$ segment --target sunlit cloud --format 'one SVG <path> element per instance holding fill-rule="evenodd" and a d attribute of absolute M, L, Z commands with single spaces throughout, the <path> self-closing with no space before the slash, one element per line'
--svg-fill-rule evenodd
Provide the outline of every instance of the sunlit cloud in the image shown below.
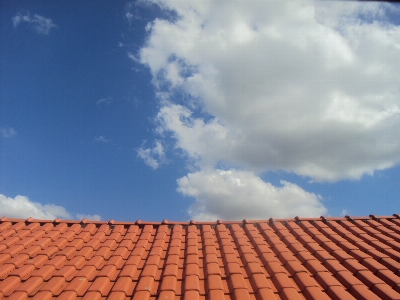
<path fill-rule="evenodd" d="M 175 10 L 180 17 L 175 20 L 158 19 L 151 23 L 147 43 L 140 51 L 140 61 L 149 67 L 162 104 L 159 114 L 164 130 L 172 133 L 181 149 L 200 158 L 202 165 L 212 166 L 224 161 L 259 174 L 266 171 L 281 170 L 307 176 L 316 181 L 335 181 L 343 179 L 359 179 L 364 175 L 396 165 L 400 160 L 400 146 L 397 130 L 400 120 L 398 85 L 394 79 L 398 72 L 394 66 L 400 63 L 399 46 L 400 27 L 390 23 L 381 15 L 392 7 L 382 4 L 315 1 L 272 2 L 231 3 L 192 1 L 180 6 L 177 1 L 160 1 L 160 7 Z M 188 101 L 175 103 L 177 93 L 185 96 Z M 376 22 L 365 22 L 371 15 L 378 16 Z M 199 112 L 208 113 L 205 119 Z"/>
<path fill-rule="evenodd" d="M 225 170 L 209 170 L 192 173 L 178 180 L 178 191 L 184 195 L 194 197 L 197 201 L 189 208 L 189 213 L 192 218 L 196 220 L 208 220 L 208 221 L 220 219 L 227 220 L 241 220 L 245 218 L 252 219 L 267 219 L 271 217 L 280 218 L 292 218 L 298 215 L 305 217 L 318 217 L 327 213 L 327 209 L 324 205 L 320 196 L 307 192 L 297 185 L 284 181 L 280 182 L 282 186 L 278 187 L 264 181 L 250 172 L 235 170 L 234 169 L 226 171 Z"/>
<path fill-rule="evenodd" d="M 83 219 L 82 217 L 83 215 L 86 219 L 97 220 L 102 218 L 98 215 L 71 214 L 64 207 L 52 204 L 46 204 L 44 205 L 38 202 L 33 202 L 27 197 L 18 195 L 14 198 L 8 197 L 0 193 L 0 216 L 5 216 L 11 218 L 23 218 L 25 219 L 30 217 L 38 219 L 48 219 L 53 220 L 57 218 L 66 219 Z"/>
<path fill-rule="evenodd" d="M 311 215 L 327 212 L 318 197 L 289 182 L 283 182 L 283 187 L 264 182 L 259 176 L 265 172 L 282 171 L 308 177 L 310 181 L 331 182 L 349 179 L 354 180 L 397 165 L 400 161 L 400 142 L 397 136 L 400 123 L 400 109 L 396 66 L 400 64 L 400 27 L 390 22 L 385 14 L 395 8 L 388 4 L 339 1 L 256 1 L 250 2 L 192 1 L 158 0 L 153 2 L 163 10 L 175 12 L 176 18 L 158 18 L 147 25 L 148 36 L 138 55 L 130 55 L 134 62 L 139 61 L 149 68 L 160 104 L 156 120 L 157 132 L 172 135 L 174 142 L 173 149 L 178 149 L 187 155 L 188 167 L 199 170 L 178 180 L 179 192 L 197 199 L 191 210 L 191 216 L 208 219 L 218 216 L 230 217 L 213 205 L 222 195 L 208 192 L 224 183 L 223 193 L 233 188 L 227 178 L 235 173 L 239 177 L 253 177 L 259 188 L 268 186 L 273 193 L 268 194 L 269 199 L 296 186 L 298 192 L 315 200 L 308 210 Z M 260 207 L 265 195 L 255 193 L 251 197 L 238 201 L 245 212 L 246 207 Z M 270 206 L 269 215 L 282 215 L 279 206 Z M 151 158 L 151 149 L 147 149 L 142 156 Z M 204 180 L 213 174 L 221 180 Z M 297 210 L 305 215 L 299 199 Z M 223 171 L 234 172 L 224 176 L 216 175 Z M 217 169 L 218 165 L 225 165 L 225 170 Z M 220 207 L 229 202 L 221 200 Z M 149 160 L 153 169 L 156 164 Z"/>
<path fill-rule="evenodd" d="M 160 141 L 156 140 L 153 148 L 145 148 L 144 146 L 146 142 L 146 140 L 142 145 L 137 151 L 137 156 L 143 160 L 147 165 L 154 169 L 159 169 L 160 165 L 167 162 L 165 154 L 163 145 Z"/>

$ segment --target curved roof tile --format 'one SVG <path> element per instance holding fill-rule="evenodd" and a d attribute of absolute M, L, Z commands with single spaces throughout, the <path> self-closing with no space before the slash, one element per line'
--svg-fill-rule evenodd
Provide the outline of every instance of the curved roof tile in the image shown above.
<path fill-rule="evenodd" d="M 148 222 L 141 220 L 134 222 L 71 220 L 59 220 L 11 219 L 4 217 L 0 219 L 0 298 L 39 299 L 202 299 L 218 300 L 225 299 L 319 299 L 400 299 L 400 215 L 382 216 L 331 218 L 333 217 L 256 220 L 203 222 L 175 222 L 167 220 L 160 222 Z"/>

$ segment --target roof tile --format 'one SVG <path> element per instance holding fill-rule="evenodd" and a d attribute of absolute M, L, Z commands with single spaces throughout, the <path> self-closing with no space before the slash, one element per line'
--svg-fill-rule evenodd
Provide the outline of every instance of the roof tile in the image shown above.
<path fill-rule="evenodd" d="M 294 285 L 293 281 L 289 279 L 289 278 L 286 274 L 282 273 L 275 273 L 272 279 L 275 285 L 278 289 L 279 290 L 281 290 L 285 288 L 293 288 L 294 286 Z"/>
<path fill-rule="evenodd" d="M 302 273 L 296 273 L 293 278 L 297 285 L 303 293 L 307 288 L 314 287 L 320 288 L 316 280 L 306 273 L 304 272 L 300 272 Z"/>
<path fill-rule="evenodd" d="M 30 277 L 29 279 L 22 284 L 18 286 L 19 287 L 15 289 L 15 292 L 21 291 L 19 292 L 24 292 L 28 295 L 30 294 L 38 287 L 43 283 L 43 279 L 40 277 Z"/>
<path fill-rule="evenodd" d="M 59 300 L 75 300 L 77 297 L 77 293 L 74 291 L 65 291 L 61 293 L 57 298 Z"/>
<path fill-rule="evenodd" d="M 2 265 L 0 271 L 0 279 L 4 279 L 5 278 L 15 269 L 15 265 L 13 264 L 4 264 L 6 265 Z"/>
<path fill-rule="evenodd" d="M 234 292 L 234 299 L 237 300 L 251 300 L 249 292 L 247 289 L 235 289 Z"/>
<path fill-rule="evenodd" d="M 15 276 L 10 276 L 0 282 L 0 295 L 4 295 L 5 294 L 12 289 L 14 289 L 21 281 L 21 279 L 19 277 Z"/>
<path fill-rule="evenodd" d="M 388 286 L 385 284 L 377 284 L 372 287 L 372 291 L 376 294 L 382 299 L 400 299 L 400 294 L 392 289 Z"/>
<path fill-rule="evenodd" d="M 400 277 L 389 270 L 385 269 L 386 270 L 381 270 L 377 271 L 375 275 L 379 278 L 383 280 L 385 282 L 390 286 L 393 287 L 400 286 Z"/>
<path fill-rule="evenodd" d="M 46 265 L 41 268 L 37 270 L 35 270 L 32 274 L 32 276 L 34 276 L 42 278 L 43 280 L 47 280 L 51 278 L 51 277 L 55 271 L 56 270 L 54 266 L 52 265 Z"/>
<path fill-rule="evenodd" d="M 200 290 L 200 286 L 199 277 L 195 275 L 187 275 L 186 277 L 185 275 L 184 286 L 184 290 L 187 291 L 198 291 Z"/>
<path fill-rule="evenodd" d="M 339 286 L 330 286 L 326 291 L 327 295 L 332 299 L 343 300 L 354 300 L 357 298 L 355 298 L 347 291 L 341 287 Z"/>
<path fill-rule="evenodd" d="M 154 281 L 154 277 L 141 277 L 140 281 L 139 281 L 137 286 L 136 287 L 136 291 L 150 291 L 153 289 Z"/>
<path fill-rule="evenodd" d="M 326 299 L 393 299 L 400 298 L 400 219 L 388 216 L 373 216 L 352 218 L 304 218 L 234 222 L 219 221 L 215 223 L 205 222 L 176 223 L 168 221 L 163 223 L 139 221 L 135 224 L 119 222 L 62 221 L 0 219 L 0 297 L 32 299 L 129 299 L 208 299 L 212 300 L 229 299 Z"/>
<path fill-rule="evenodd" d="M 223 291 L 221 290 L 211 290 L 208 292 L 209 298 L 209 300 L 216 300 L 225 299 L 225 296 Z"/>
<path fill-rule="evenodd" d="M 64 291 L 71 291 L 75 292 L 78 296 L 83 296 L 85 292 L 89 286 L 90 283 L 89 283 L 87 278 L 85 277 L 75 277 L 64 289 Z"/>
<path fill-rule="evenodd" d="M 270 284 L 266 278 L 264 274 L 253 274 L 251 277 L 251 283 L 253 287 L 253 289 L 256 293 L 259 289 L 271 289 L 271 285 Z"/>
<path fill-rule="evenodd" d="M 280 293 L 281 298 L 287 300 L 299 299 L 303 299 L 296 290 L 296 289 L 292 287 L 287 287 L 289 288 L 283 288 Z"/>
<path fill-rule="evenodd" d="M 365 299 L 372 300 L 376 299 L 377 300 L 382 298 L 375 294 L 365 286 L 363 285 L 354 285 L 349 288 L 350 292 L 355 298 L 360 299 Z"/>
<path fill-rule="evenodd" d="M 12 264 L 16 267 L 18 267 L 25 263 L 29 258 L 29 256 L 25 254 L 19 254 L 21 255 L 16 256 L 11 259 L 10 258 L 7 262 L 7 264 Z"/>
<path fill-rule="evenodd" d="M 134 287 L 132 279 L 128 277 L 119 277 L 113 286 L 111 290 L 113 292 L 122 292 L 127 296 L 132 296 Z"/>
<path fill-rule="evenodd" d="M 55 295 L 59 294 L 57 292 L 67 285 L 65 278 L 61 277 L 54 277 L 52 278 L 42 286 L 39 289 L 39 291 L 50 292 Z"/>
<path fill-rule="evenodd" d="M 111 288 L 112 284 L 109 277 L 98 277 L 90 286 L 88 290 L 90 292 L 97 292 L 101 294 L 101 296 L 107 296 Z"/>
<path fill-rule="evenodd" d="M 24 292 L 18 291 L 14 291 L 12 295 L 6 298 L 13 300 L 23 300 L 27 299 L 28 295 Z"/>
<path fill-rule="evenodd" d="M 175 293 L 176 293 L 177 289 L 177 278 L 178 277 L 174 276 L 167 275 L 163 277 L 161 284 L 160 290 L 163 291 L 171 291 Z"/>
<path fill-rule="evenodd" d="M 98 272 L 95 266 L 85 266 L 75 275 L 78 277 L 85 277 L 89 280 L 92 281 Z M 72 270 L 71 268 L 70 270 Z"/>
<path fill-rule="evenodd" d="M 343 288 L 343 286 L 333 275 L 328 272 L 318 272 L 315 276 L 315 278 L 322 288 L 325 290 L 329 289 L 331 287 L 335 286 Z"/>
<path fill-rule="evenodd" d="M 20 280 L 24 280 L 28 278 L 29 278 L 30 274 L 35 270 L 35 266 L 33 265 L 25 265 L 21 267 L 17 269 L 16 269 L 9 274 L 9 276 L 18 276 L 22 279 Z"/>
<path fill-rule="evenodd" d="M 64 256 L 57 256 L 53 258 L 52 259 L 45 262 L 45 265 L 54 265 L 56 269 L 60 269 L 65 263 L 66 261 L 66 257 Z"/>

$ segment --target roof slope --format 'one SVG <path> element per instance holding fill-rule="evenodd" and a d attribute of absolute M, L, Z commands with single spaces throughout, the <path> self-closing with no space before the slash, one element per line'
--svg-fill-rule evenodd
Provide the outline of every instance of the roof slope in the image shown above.
<path fill-rule="evenodd" d="M 125 222 L 56 221 L 10 219 L 0 218 L 0 298 L 17 299 L 132 299 L 208 299 L 212 300 L 231 299 L 365 299 L 400 299 L 400 215 L 371 217 L 319 218 L 303 218 L 255 221 L 206 223 L 202 222 Z"/>

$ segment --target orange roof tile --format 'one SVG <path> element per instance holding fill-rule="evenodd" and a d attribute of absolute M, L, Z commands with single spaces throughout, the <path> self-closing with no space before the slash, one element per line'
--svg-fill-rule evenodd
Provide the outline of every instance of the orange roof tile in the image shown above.
<path fill-rule="evenodd" d="M 396 214 L 392 216 L 381 216 L 333 218 L 329 217 L 257 220 L 204 222 L 173 222 L 165 220 L 161 223 L 140 221 L 134 222 L 99 221 L 37 220 L 31 218 L 27 220 L 0 218 L 0 298 L 21 299 L 176 299 L 208 299 L 213 300 L 236 299 L 244 300 L 285 299 L 400 299 L 400 216 Z"/>

